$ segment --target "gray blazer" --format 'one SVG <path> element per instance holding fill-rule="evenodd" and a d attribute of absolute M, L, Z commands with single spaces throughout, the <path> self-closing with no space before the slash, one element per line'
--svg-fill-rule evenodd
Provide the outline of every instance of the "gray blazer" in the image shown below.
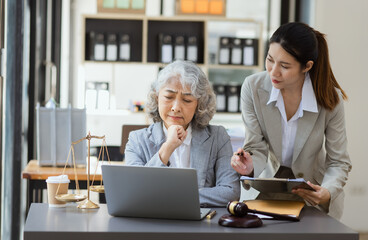
<path fill-rule="evenodd" d="M 231 157 L 233 153 L 230 138 L 223 126 L 214 126 L 210 125 L 203 129 L 192 128 L 192 136 L 190 158 L 190 167 L 197 170 L 198 181 L 200 201 L 202 207 L 215 206 L 225 206 L 230 201 L 239 200 L 240 196 L 240 187 L 239 176 L 232 168 L 230 163 Z M 158 153 L 161 145 L 165 142 L 166 138 L 162 128 L 162 123 L 154 123 L 147 128 L 131 132 L 126 146 L 125 155 L 125 160 L 127 165 L 134 165 L 155 166 L 166 167 L 160 159 Z"/>
<path fill-rule="evenodd" d="M 309 112 L 305 111 L 303 117 L 298 120 L 298 127 L 295 142 L 292 164 L 292 170 L 296 178 L 303 178 L 328 189 L 331 195 L 331 200 L 329 205 L 321 206 L 317 207 L 336 218 L 340 218 L 343 211 L 343 205 L 344 195 L 343 188 L 348 178 L 348 173 L 352 168 L 349 156 L 347 152 L 347 140 L 345 128 L 344 109 L 342 96 L 340 93 L 340 102 L 331 112 L 318 105 L 318 113 Z M 273 177 L 277 171 L 282 161 L 282 118 L 280 113 L 274 102 L 267 106 L 272 87 L 271 81 L 267 72 L 261 72 L 246 78 L 242 86 L 241 95 L 241 100 L 242 116 L 245 126 L 246 131 L 245 148 L 253 152 L 254 172 L 255 177 Z"/>

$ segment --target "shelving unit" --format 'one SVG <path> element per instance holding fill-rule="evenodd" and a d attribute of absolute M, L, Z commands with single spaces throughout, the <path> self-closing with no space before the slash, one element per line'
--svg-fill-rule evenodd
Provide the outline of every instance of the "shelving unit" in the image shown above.
<path fill-rule="evenodd" d="M 158 61 L 158 40 L 157 35 L 162 32 L 173 35 L 177 34 L 190 35 L 195 35 L 198 39 L 198 64 L 205 68 L 230 69 L 263 69 L 263 58 L 262 29 L 263 27 L 261 22 L 249 19 L 234 19 L 210 17 L 185 16 L 163 17 L 150 17 L 143 15 L 141 16 L 100 14 L 94 15 L 84 15 L 83 18 L 84 33 L 85 37 L 89 31 L 116 32 L 123 32 L 131 35 L 132 61 L 123 63 L 139 63 L 144 64 L 153 63 L 160 67 L 164 65 Z M 222 35 L 230 37 L 240 37 L 257 39 L 259 43 L 257 49 L 257 63 L 251 66 L 239 65 L 224 65 L 218 64 L 217 57 L 215 62 L 211 61 L 210 55 L 217 55 L 218 46 L 218 37 Z M 82 50 L 85 53 L 86 45 L 86 39 L 82 39 Z M 84 53 L 82 62 L 89 61 Z"/>
<path fill-rule="evenodd" d="M 146 35 L 147 39 L 147 62 L 152 63 L 160 63 L 158 56 L 159 56 L 158 49 L 159 44 L 158 39 L 158 34 L 163 32 L 166 34 L 174 35 L 179 34 L 187 36 L 195 36 L 198 40 L 198 64 L 204 64 L 205 53 L 204 49 L 205 37 L 203 33 L 205 27 L 203 21 L 194 20 L 188 21 L 182 18 L 173 18 L 168 20 L 167 18 L 147 18 L 147 31 Z"/>
<path fill-rule="evenodd" d="M 85 24 L 85 34 L 86 38 L 84 43 L 88 42 L 88 38 L 87 33 L 92 31 L 103 32 L 123 32 L 129 34 L 131 41 L 131 47 L 132 51 L 131 58 L 132 56 L 131 62 L 142 62 L 142 53 L 143 27 L 143 22 L 138 19 L 115 19 L 93 18 L 86 18 L 84 22 Z M 85 55 L 83 53 L 84 59 L 88 59 L 87 52 L 87 45 L 84 49 Z"/>
<path fill-rule="evenodd" d="M 149 122 L 142 113 L 127 115 L 124 109 L 124 103 L 131 99 L 133 93 L 139 93 L 141 98 L 146 95 L 150 83 L 156 76 L 159 70 L 167 64 L 159 62 L 158 44 L 158 33 L 174 35 L 196 36 L 197 40 L 198 58 L 197 64 L 203 69 L 213 84 L 235 84 L 240 85 L 246 76 L 263 69 L 263 57 L 264 53 L 262 35 L 263 27 L 261 22 L 250 19 L 230 19 L 223 17 L 201 16 L 188 16 L 156 17 L 141 15 L 104 14 L 95 14 L 91 15 L 83 15 L 82 20 L 82 51 L 80 64 L 85 68 L 85 79 L 80 79 L 82 85 L 90 81 L 97 81 L 101 79 L 109 82 L 110 94 L 116 101 L 116 110 L 106 110 L 102 116 L 98 110 L 88 110 L 87 117 L 90 126 L 100 130 L 102 120 L 116 118 L 109 124 L 103 124 L 106 132 L 117 135 L 112 137 L 114 146 L 118 144 L 120 135 L 116 130 L 120 130 L 122 122 L 127 123 L 141 122 L 146 124 Z M 94 61 L 88 59 L 88 35 L 90 31 L 119 33 L 123 32 L 130 35 L 131 51 L 131 61 Z M 257 49 L 255 49 L 256 61 L 253 66 L 218 64 L 219 36 L 256 39 L 258 43 Z M 217 112 L 211 124 L 223 125 L 227 128 L 238 127 L 244 127 L 239 113 L 225 113 Z M 125 119 L 119 122 L 118 118 Z"/>

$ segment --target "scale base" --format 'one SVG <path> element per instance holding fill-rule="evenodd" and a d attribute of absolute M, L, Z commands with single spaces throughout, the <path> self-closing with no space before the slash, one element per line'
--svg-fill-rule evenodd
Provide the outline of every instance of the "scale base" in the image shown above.
<path fill-rule="evenodd" d="M 88 199 L 85 200 L 78 205 L 78 208 L 83 209 L 95 209 L 100 207 L 98 206 L 100 205 L 96 204 L 90 200 Z"/>

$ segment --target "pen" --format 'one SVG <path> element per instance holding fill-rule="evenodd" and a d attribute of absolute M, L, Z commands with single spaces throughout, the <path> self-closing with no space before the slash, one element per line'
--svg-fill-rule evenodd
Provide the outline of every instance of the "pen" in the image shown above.
<path fill-rule="evenodd" d="M 243 153 L 235 153 L 235 155 L 242 156 L 243 156 Z M 252 155 L 254 154 L 250 151 L 247 152 L 251 155 Z"/>
<path fill-rule="evenodd" d="M 216 211 L 214 210 L 210 212 L 206 215 L 207 220 L 208 219 L 212 219 L 213 217 L 216 213 Z"/>

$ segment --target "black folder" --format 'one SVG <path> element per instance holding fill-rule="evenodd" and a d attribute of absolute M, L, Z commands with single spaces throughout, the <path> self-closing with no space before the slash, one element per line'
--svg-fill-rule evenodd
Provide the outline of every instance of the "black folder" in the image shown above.
<path fill-rule="evenodd" d="M 164 63 L 170 63 L 173 59 L 173 54 L 172 37 L 171 35 L 162 33 L 159 33 L 158 38 L 158 48 L 159 52 L 158 56 L 159 58 L 159 62 Z"/>
<path fill-rule="evenodd" d="M 258 39 L 252 39 L 248 38 L 246 39 L 242 39 L 243 53 L 243 62 L 242 60 L 243 65 L 253 66 L 258 65 Z"/>

